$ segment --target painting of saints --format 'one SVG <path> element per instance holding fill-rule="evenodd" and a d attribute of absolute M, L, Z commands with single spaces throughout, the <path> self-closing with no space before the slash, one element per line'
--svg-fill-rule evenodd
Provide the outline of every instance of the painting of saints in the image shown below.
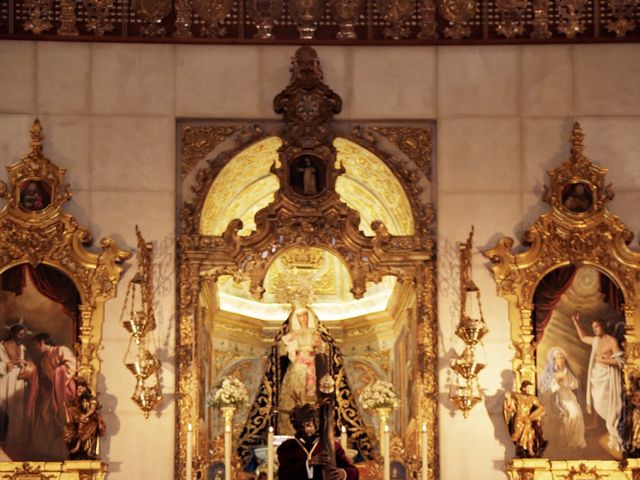
<path fill-rule="evenodd" d="M 538 381 L 541 400 L 547 411 L 548 415 L 543 421 L 544 430 L 547 435 L 557 437 L 559 445 L 569 450 L 579 450 L 586 447 L 584 417 L 575 392 L 579 389 L 579 382 L 569 365 L 566 352 L 560 347 L 552 347 L 547 355 L 547 364 Z"/>
<path fill-rule="evenodd" d="M 62 429 L 65 423 L 65 402 L 75 397 L 75 382 L 73 377 L 77 370 L 76 360 L 73 346 L 77 337 L 80 297 L 74 283 L 66 274 L 50 266 L 21 264 L 7 270 L 0 275 L 0 328 L 4 327 L 8 331 L 0 342 L 0 461 L 50 460 L 61 461 L 70 457 L 64 442 Z"/>
<path fill-rule="evenodd" d="M 624 357 L 622 342 L 624 331 L 624 300 L 621 290 L 610 277 L 594 267 L 569 265 L 550 272 L 540 282 L 534 295 L 534 312 L 533 316 L 536 339 L 537 379 L 538 393 L 549 414 L 544 423 L 545 433 L 549 443 L 546 454 L 552 460 L 575 459 L 621 459 L 623 454 L 623 388 L 622 369 Z"/>

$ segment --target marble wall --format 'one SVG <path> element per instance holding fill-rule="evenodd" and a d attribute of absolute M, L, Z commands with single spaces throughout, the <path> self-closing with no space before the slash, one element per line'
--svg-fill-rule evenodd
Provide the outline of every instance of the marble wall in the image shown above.
<path fill-rule="evenodd" d="M 583 123 L 587 156 L 607 168 L 617 196 L 610 206 L 636 233 L 640 228 L 640 169 L 635 158 L 640 146 L 640 45 L 601 45 L 444 47 L 318 47 L 326 81 L 344 100 L 342 119 L 437 119 L 436 166 L 439 249 L 439 298 L 442 399 L 440 412 L 442 480 L 507 478 L 502 471 L 512 452 L 501 417 L 502 388 L 511 388 L 509 334 L 506 302 L 495 295 L 495 287 L 482 256 L 475 255 L 474 276 L 481 289 L 490 332 L 485 344 L 490 366 L 480 376 L 487 398 L 464 420 L 447 401 L 446 380 L 456 321 L 456 242 L 466 239 L 471 224 L 476 226 L 476 247 L 488 247 L 504 234 L 518 238 L 545 207 L 540 198 L 547 171 L 568 158 L 570 125 L 576 119 Z M 68 171 L 67 179 L 74 193 L 68 209 L 99 238 L 112 235 L 128 248 L 135 248 L 134 224 L 138 224 L 146 238 L 157 242 L 156 257 L 162 288 L 159 298 L 157 340 L 162 349 L 165 401 L 159 413 L 146 420 L 130 398 L 134 383 L 122 364 L 129 337 L 118 322 L 126 284 L 133 272 L 128 270 L 117 299 L 108 302 L 100 390 L 109 432 L 101 448 L 113 478 L 174 478 L 173 332 L 174 328 L 175 130 L 176 117 L 236 119 L 275 118 L 271 100 L 288 83 L 290 59 L 296 47 L 136 45 L 0 41 L 0 164 L 15 163 L 27 151 L 29 126 L 36 115 L 41 119 L 46 134 L 45 154 Z"/>

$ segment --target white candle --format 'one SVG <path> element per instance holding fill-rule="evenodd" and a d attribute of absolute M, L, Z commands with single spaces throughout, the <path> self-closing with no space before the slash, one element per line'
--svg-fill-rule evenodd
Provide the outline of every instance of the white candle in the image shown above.
<path fill-rule="evenodd" d="M 346 451 L 348 444 L 347 434 L 346 427 L 342 425 L 341 429 L 340 442 L 341 447 Z"/>
<path fill-rule="evenodd" d="M 422 443 L 421 448 L 422 446 L 422 480 L 428 480 L 428 443 L 427 428 L 427 424 L 423 422 L 422 427 L 422 434 L 421 432 Z"/>
<path fill-rule="evenodd" d="M 225 472 L 225 480 L 231 480 L 231 465 L 232 435 L 231 431 L 232 431 L 231 425 L 227 424 L 225 425 L 224 444 Z"/>
<path fill-rule="evenodd" d="M 390 435 L 389 426 L 385 425 L 384 429 L 383 456 L 384 461 L 383 470 L 384 480 L 390 480 Z"/>
<path fill-rule="evenodd" d="M 193 428 L 190 422 L 187 427 L 186 444 L 186 480 L 192 480 L 192 474 L 193 452 Z"/>
<path fill-rule="evenodd" d="M 268 461 L 267 470 L 267 480 L 274 480 L 274 430 L 272 426 L 269 427 L 267 443 L 268 443 L 267 459 Z"/>

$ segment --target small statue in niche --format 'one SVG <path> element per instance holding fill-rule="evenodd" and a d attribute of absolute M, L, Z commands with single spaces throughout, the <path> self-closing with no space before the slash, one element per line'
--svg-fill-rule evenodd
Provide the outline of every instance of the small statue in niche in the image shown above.
<path fill-rule="evenodd" d="M 627 408 L 625 439 L 626 447 L 626 456 L 630 458 L 636 458 L 640 457 L 640 387 L 636 387 L 631 396 L 630 403 Z"/>
<path fill-rule="evenodd" d="M 312 155 L 303 155 L 293 160 L 290 173 L 290 184 L 296 192 L 305 196 L 313 196 L 318 194 L 324 187 L 322 180 L 323 173 L 322 162 L 319 158 Z"/>
<path fill-rule="evenodd" d="M 105 424 L 100 413 L 100 405 L 88 386 L 87 381 L 79 377 L 76 381 L 76 397 L 66 405 L 66 410 L 67 422 L 64 428 L 64 439 L 70 454 L 70 459 L 96 459 L 96 454 L 98 437 L 104 435 L 106 429 Z"/>
<path fill-rule="evenodd" d="M 512 440 L 516 447 L 516 456 L 522 458 L 541 458 L 547 443 L 543 436 L 541 425 L 541 421 L 545 414 L 545 410 L 534 393 L 534 386 L 530 381 L 524 380 L 521 385 L 520 392 L 507 392 L 503 406 L 504 417 Z"/>

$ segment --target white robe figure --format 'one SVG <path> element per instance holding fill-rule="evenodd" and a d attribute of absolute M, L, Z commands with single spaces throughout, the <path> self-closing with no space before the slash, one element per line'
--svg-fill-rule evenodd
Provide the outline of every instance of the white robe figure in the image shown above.
<path fill-rule="evenodd" d="M 586 394 L 587 412 L 591 413 L 592 406 L 600 417 L 605 420 L 606 428 L 609 434 L 608 447 L 614 450 L 622 452 L 622 440 L 617 429 L 622 415 L 622 381 L 621 372 L 624 354 L 621 350 L 610 357 L 618 362 L 617 366 L 606 365 L 596 361 L 596 355 L 600 338 L 595 336 L 593 340 L 588 370 L 587 392 Z"/>
<path fill-rule="evenodd" d="M 547 355 L 548 361 L 540 380 L 539 387 L 542 401 L 549 414 L 543 423 L 545 431 L 549 433 L 550 437 L 559 448 L 573 450 L 586 448 L 584 419 L 582 409 L 574 392 L 579 386 L 579 381 L 568 365 L 566 352 L 561 347 L 552 347 Z"/>
<path fill-rule="evenodd" d="M 9 367 L 11 359 L 5 348 L 4 343 L 0 341 L 0 431 L 6 430 L 6 435 L 0 439 L 0 443 L 14 445 L 26 442 L 28 438 L 30 422 L 28 416 L 28 382 L 19 377 L 23 367 L 17 366 Z M 20 354 L 19 361 L 26 365 L 26 349 L 24 345 L 19 345 Z"/>

